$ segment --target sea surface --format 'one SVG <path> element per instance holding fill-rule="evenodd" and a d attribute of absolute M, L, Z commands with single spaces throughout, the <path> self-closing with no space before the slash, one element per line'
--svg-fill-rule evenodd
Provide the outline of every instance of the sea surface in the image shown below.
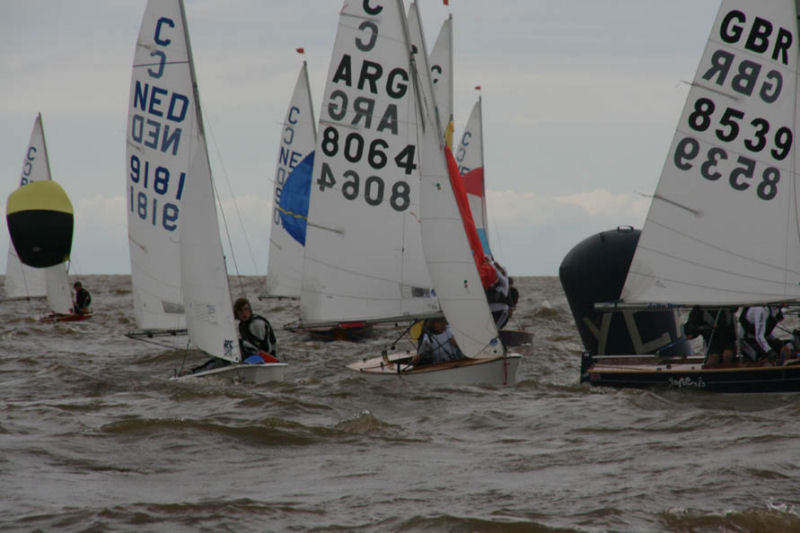
<path fill-rule="evenodd" d="M 170 383 L 175 369 L 204 361 L 201 355 L 161 344 L 130 340 L 123 334 L 135 328 L 129 276 L 81 276 L 93 296 L 94 318 L 80 323 L 42 324 L 36 318 L 46 310 L 43 300 L 0 301 L 0 531 L 10 531 L 407 532 L 800 532 L 800 395 L 715 395 L 692 391 L 662 393 L 594 388 L 578 383 L 580 342 L 557 277 L 517 278 L 522 298 L 511 326 L 535 332 L 534 344 L 524 349 L 518 384 L 508 387 L 468 386 L 436 387 L 397 382 L 372 385 L 344 367 L 355 359 L 375 355 L 401 333 L 401 327 L 381 326 L 367 342 L 321 342 L 279 328 L 298 318 L 298 304 L 290 300 L 257 300 L 262 277 L 232 278 L 233 293 L 250 295 L 254 308 L 276 326 L 281 356 L 290 363 L 286 382 L 259 386 Z"/>

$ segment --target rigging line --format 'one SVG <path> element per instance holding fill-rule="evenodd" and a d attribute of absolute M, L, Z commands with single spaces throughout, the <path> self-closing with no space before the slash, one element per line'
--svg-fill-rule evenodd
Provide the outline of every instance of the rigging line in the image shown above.
<path fill-rule="evenodd" d="M 232 202 L 239 221 L 243 237 L 254 268 L 254 272 L 258 273 L 258 268 L 241 215 L 232 187 L 231 181 L 228 174 L 213 130 L 210 123 L 209 115 L 204 108 L 203 113 L 206 123 L 206 128 L 210 133 L 217 157 L 227 184 Z M 231 255 L 234 255 L 233 247 L 223 210 L 223 220 L 225 223 L 228 240 L 231 251 Z M 222 212 L 221 200 L 215 185 L 215 192 Z M 235 265 L 237 276 L 241 276 L 238 269 L 238 265 Z"/>
<path fill-rule="evenodd" d="M 244 286 L 241 274 L 239 270 L 231 238 L 227 221 L 218 191 L 217 190 L 215 181 L 212 178 L 212 184 L 217 201 L 218 206 L 221 214 L 226 235 L 229 245 L 232 259 L 236 273 L 236 279 L 239 285 L 239 289 L 241 293 L 245 294 Z"/>

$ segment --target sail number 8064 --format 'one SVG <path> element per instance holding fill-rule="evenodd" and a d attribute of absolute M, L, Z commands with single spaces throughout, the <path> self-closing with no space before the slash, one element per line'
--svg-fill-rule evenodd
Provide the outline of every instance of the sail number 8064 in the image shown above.
<path fill-rule="evenodd" d="M 389 204 L 395 211 L 405 211 L 411 205 L 409 182 L 401 180 L 394 182 L 387 194 L 385 182 L 380 176 L 371 175 L 362 181 L 361 177 L 355 170 L 349 169 L 342 172 L 340 190 L 346 200 L 355 200 L 363 193 L 364 201 L 370 206 L 380 206 L 388 195 Z M 340 152 L 349 163 L 360 163 L 364 157 L 371 168 L 377 170 L 385 169 L 390 157 L 386 152 L 390 144 L 382 138 L 375 139 L 367 146 L 362 134 L 353 131 L 341 139 L 337 128 L 330 126 L 323 131 L 321 146 L 322 153 L 328 157 L 335 157 Z M 415 163 L 415 145 L 408 144 L 393 158 L 397 167 L 407 175 L 411 174 L 417 167 Z M 330 188 L 335 188 L 338 182 L 330 166 L 323 161 L 320 174 L 316 181 L 320 191 Z"/>

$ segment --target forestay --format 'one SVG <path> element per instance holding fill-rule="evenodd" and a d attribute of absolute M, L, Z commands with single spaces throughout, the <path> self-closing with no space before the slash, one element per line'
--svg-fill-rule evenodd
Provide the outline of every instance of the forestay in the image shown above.
<path fill-rule="evenodd" d="M 309 208 L 301 299 L 301 315 L 304 325 L 325 324 L 347 321 L 377 321 L 416 317 L 439 312 L 438 303 L 430 288 L 430 278 L 422 255 L 419 213 L 418 149 L 416 135 L 417 114 L 414 105 L 403 6 L 401 1 L 390 1 L 377 6 L 369 2 L 345 2 L 342 8 L 322 105 Z"/>
<path fill-rule="evenodd" d="M 483 147 L 482 118 L 482 101 L 480 96 L 474 106 L 459 142 L 459 146 L 455 156 L 460 174 L 462 175 L 471 213 L 485 254 L 492 256 L 488 238 L 488 226 L 485 185 Z"/>
<path fill-rule="evenodd" d="M 21 298 L 43 296 L 47 294 L 45 275 L 45 270 L 27 266 L 21 262 L 12 243 L 9 242 L 6 267 L 5 282 L 5 298 Z M 44 135 L 41 114 L 37 114 L 23 162 L 19 185 L 21 187 L 33 181 L 50 180 L 51 176 Z M 59 266 L 66 272 L 64 265 Z"/>
<path fill-rule="evenodd" d="M 184 37 L 184 22 L 179 1 L 148 1 L 137 42 L 132 72 L 126 140 L 126 184 L 129 244 L 135 314 L 138 326 L 143 329 L 180 329 L 185 327 L 181 291 L 179 252 L 179 234 L 182 223 L 182 202 L 190 169 L 198 150 L 196 105 L 193 94 L 187 41 Z"/>
<path fill-rule="evenodd" d="M 727 0 L 722 3 L 685 104 L 622 293 L 624 302 L 666 302 L 680 304 L 744 304 L 795 299 L 800 296 L 800 236 L 798 228 L 797 152 L 793 149 L 797 115 L 797 10 L 794 0 L 763 2 Z"/>
<path fill-rule="evenodd" d="M 447 146 L 452 148 L 454 124 L 453 103 L 454 99 L 453 94 L 454 87 L 453 78 L 453 31 L 451 14 L 443 23 L 429 58 L 429 65 L 432 79 L 434 96 L 437 104 Z"/>
<path fill-rule="evenodd" d="M 494 358 L 502 355 L 504 351 L 491 314 L 459 209 L 450 179 L 460 179 L 456 174 L 451 177 L 446 158 L 446 149 L 435 107 L 430 102 L 423 100 L 420 104 L 420 120 L 417 125 L 418 141 L 420 149 L 420 168 L 421 182 L 420 203 L 422 242 L 426 263 L 443 312 L 463 353 L 468 357 L 481 358 Z M 421 89 L 415 93 L 424 95 L 432 91 L 430 72 L 424 65 L 418 65 L 416 80 Z M 458 173 L 453 160 L 452 172 Z"/>
<path fill-rule="evenodd" d="M 268 273 L 266 281 L 266 291 L 269 296 L 299 297 L 302 279 L 302 266 L 306 234 L 308 207 L 316 139 L 316 131 L 306 62 L 304 61 L 281 129 L 281 139 L 274 181 L 273 210 L 270 235 Z"/>

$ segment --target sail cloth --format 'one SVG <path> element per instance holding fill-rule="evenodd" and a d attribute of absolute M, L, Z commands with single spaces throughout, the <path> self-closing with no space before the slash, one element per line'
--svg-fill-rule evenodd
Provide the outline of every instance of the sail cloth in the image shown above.
<path fill-rule="evenodd" d="M 9 243 L 5 275 L 5 297 L 10 298 L 20 298 L 42 296 L 46 294 L 45 274 L 43 270 L 24 265 L 19 259 L 12 243 Z M 25 151 L 19 185 L 21 187 L 33 181 L 50 180 L 51 175 L 41 114 L 37 114 L 33 127 L 28 145 Z"/>
<path fill-rule="evenodd" d="M 434 96 L 438 107 L 441 124 L 444 129 L 444 135 L 447 146 L 452 149 L 453 145 L 454 118 L 453 107 L 453 93 L 454 89 L 453 76 L 453 36 L 452 13 L 448 18 L 444 21 L 429 57 L 429 65 L 432 78 Z"/>
<path fill-rule="evenodd" d="M 742 0 L 723 0 L 690 89 L 621 295 L 625 302 L 724 305 L 742 305 L 800 298 L 800 234 L 798 227 L 797 151 L 794 147 L 798 119 L 797 92 L 798 34 L 796 1 L 749 2 Z"/>
<path fill-rule="evenodd" d="M 439 310 L 423 255 L 419 217 L 419 150 L 416 133 L 417 112 L 414 106 L 414 87 L 410 72 L 408 41 L 402 2 L 392 1 L 378 5 L 362 2 L 345 2 L 342 8 L 329 71 L 326 80 L 320 117 L 308 216 L 301 297 L 301 318 L 304 326 L 363 321 L 386 321 L 437 314 Z"/>
<path fill-rule="evenodd" d="M 459 141 L 459 145 L 455 155 L 459 171 L 462 177 L 474 223 L 484 251 L 485 255 L 492 256 L 488 238 L 488 221 L 486 203 L 486 193 L 484 177 L 483 139 L 482 124 L 482 101 L 480 96 L 475 104 Z"/>
<path fill-rule="evenodd" d="M 48 267 L 67 261 L 71 250 L 74 219 L 72 204 L 62 187 L 52 180 L 43 180 L 28 183 L 12 192 L 7 201 L 7 222 L 11 240 L 21 262 L 26 265 L 39 268 Z"/>
<path fill-rule="evenodd" d="M 496 328 L 487 303 L 477 264 L 483 258 L 480 243 L 468 238 L 468 227 L 472 223 L 470 213 L 464 211 L 467 198 L 458 199 L 457 195 L 460 179 L 455 162 L 444 142 L 437 113 L 432 101 L 423 99 L 419 103 L 420 120 L 417 125 L 418 144 L 420 149 L 420 176 L 421 180 L 420 207 L 423 250 L 430 275 L 444 313 L 460 348 L 466 356 L 477 358 L 494 358 L 503 354 L 504 350 L 498 338 Z M 415 80 L 421 89 L 415 93 L 424 95 L 433 89 L 426 61 L 415 65 Z"/>
<path fill-rule="evenodd" d="M 138 327 L 144 329 L 181 329 L 186 327 L 182 304 L 179 253 L 179 236 L 181 228 L 183 197 L 189 176 L 190 166 L 196 148 L 197 115 L 191 83 L 188 43 L 185 39 L 181 7 L 177 1 L 151 2 L 147 4 L 137 41 L 133 64 L 129 101 L 126 146 L 126 183 L 128 232 L 134 307 Z"/>
<path fill-rule="evenodd" d="M 299 298 L 302 279 L 302 265 L 306 235 L 307 218 L 316 139 L 316 131 L 306 62 L 304 61 L 296 83 L 282 127 L 280 145 L 274 180 L 273 199 L 273 210 L 270 233 L 268 273 L 266 280 L 267 295 Z"/>

